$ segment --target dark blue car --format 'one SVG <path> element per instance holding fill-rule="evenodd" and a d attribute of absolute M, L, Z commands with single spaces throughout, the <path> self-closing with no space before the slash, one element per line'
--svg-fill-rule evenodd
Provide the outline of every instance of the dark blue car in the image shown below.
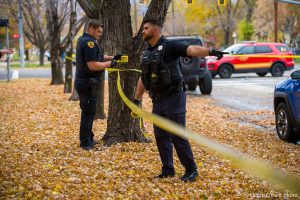
<path fill-rule="evenodd" d="M 300 70 L 299 70 L 292 73 L 290 79 L 282 81 L 275 86 L 274 97 L 274 106 L 275 114 L 276 130 L 279 137 L 283 140 L 289 142 L 296 142 L 300 137 L 300 79 Z"/>

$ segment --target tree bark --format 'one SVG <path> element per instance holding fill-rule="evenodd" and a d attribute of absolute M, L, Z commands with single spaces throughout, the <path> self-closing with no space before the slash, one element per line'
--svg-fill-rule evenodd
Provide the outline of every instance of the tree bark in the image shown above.
<path fill-rule="evenodd" d="M 72 91 L 72 60 L 68 58 L 72 58 L 72 52 L 73 54 L 72 49 L 74 48 L 71 48 L 71 50 L 67 51 L 66 65 L 65 70 L 65 80 L 64 89 L 64 93 L 71 93 Z"/>
<path fill-rule="evenodd" d="M 71 13 L 70 20 L 69 34 L 68 35 L 66 51 L 67 50 L 66 64 L 65 73 L 65 78 L 64 93 L 71 93 L 72 91 L 72 68 L 72 63 L 73 45 L 73 41 L 75 37 L 76 31 L 76 23 L 77 19 L 76 8 L 76 3 L 74 0 L 70 0 Z"/>
<path fill-rule="evenodd" d="M 51 58 L 50 56 L 51 64 L 51 68 L 52 76 L 51 85 L 54 85 L 63 84 L 63 77 L 61 65 L 60 53 L 59 48 L 60 50 L 60 40 L 61 24 L 59 23 L 58 6 L 58 1 L 56 0 L 46 0 L 46 8 L 47 22 L 49 34 L 50 52 Z"/>
<path fill-rule="evenodd" d="M 40 49 L 39 60 L 40 67 L 41 66 L 45 65 L 44 64 L 45 49 L 44 51 L 44 49 Z"/>
<path fill-rule="evenodd" d="M 239 5 L 240 0 L 237 0 L 234 4 L 230 1 L 228 1 L 226 6 L 224 10 L 223 8 L 221 11 L 219 4 L 215 3 L 218 15 L 219 15 L 218 20 L 224 32 L 224 45 L 227 46 L 230 44 L 231 34 L 231 30 L 233 30 L 236 22 L 235 18 Z"/>
<path fill-rule="evenodd" d="M 246 22 L 251 23 L 254 10 L 255 4 L 256 4 L 256 0 L 245 0 L 245 2 L 247 5 L 247 11 L 246 18 Z"/>

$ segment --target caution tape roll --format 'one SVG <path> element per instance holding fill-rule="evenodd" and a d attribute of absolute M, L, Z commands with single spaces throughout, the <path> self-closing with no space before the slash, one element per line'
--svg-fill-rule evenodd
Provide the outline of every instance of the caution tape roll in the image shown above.
<path fill-rule="evenodd" d="M 280 170 L 272 167 L 266 162 L 262 160 L 251 157 L 243 153 L 237 151 L 222 144 L 213 141 L 203 136 L 194 133 L 188 130 L 184 127 L 173 122 L 167 119 L 149 112 L 143 110 L 128 99 L 121 88 L 120 75 L 120 70 L 114 69 L 108 71 L 114 71 L 118 73 L 117 82 L 117 89 L 121 98 L 128 107 L 135 113 L 139 116 L 150 121 L 157 126 L 162 129 L 178 136 L 188 139 L 192 140 L 196 143 L 214 152 L 216 152 L 222 157 L 231 161 L 240 168 L 247 171 L 253 175 L 258 177 L 263 178 L 274 184 L 281 186 L 283 188 L 291 191 L 300 194 L 300 178 L 284 173 Z"/>

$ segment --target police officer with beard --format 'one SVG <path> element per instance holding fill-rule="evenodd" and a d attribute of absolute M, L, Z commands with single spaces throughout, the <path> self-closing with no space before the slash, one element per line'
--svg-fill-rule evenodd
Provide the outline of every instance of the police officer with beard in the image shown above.
<path fill-rule="evenodd" d="M 80 99 L 81 116 L 80 131 L 80 147 L 86 150 L 90 150 L 97 143 L 94 139 L 94 135 L 92 131 L 93 122 L 96 111 L 96 107 L 97 97 L 100 86 L 100 76 L 104 71 L 104 69 L 112 66 L 116 66 L 115 60 L 119 60 L 122 55 L 110 56 L 104 56 L 102 49 L 98 46 L 97 41 L 101 36 L 103 31 L 103 25 L 97 20 L 91 19 L 88 24 L 87 28 L 87 32 L 82 35 L 78 40 L 76 50 L 76 70 L 75 87 Z"/>
<path fill-rule="evenodd" d="M 182 44 L 175 41 L 168 41 L 162 34 L 162 24 L 160 21 L 153 19 L 144 20 L 143 31 L 143 39 L 148 42 L 149 46 L 143 53 L 141 64 L 142 70 L 142 75 L 138 81 L 137 88 L 134 99 L 134 103 L 139 105 L 145 91 L 149 91 L 149 95 L 153 103 L 153 113 L 164 117 L 184 126 L 186 122 L 186 97 L 184 89 L 185 88 L 180 70 L 179 61 L 180 56 L 186 57 L 187 56 L 196 57 L 215 56 L 221 59 L 224 53 L 213 49 L 209 49 L 199 46 Z M 188 182 L 195 181 L 198 175 L 197 168 L 189 142 L 185 139 L 169 133 L 155 126 L 154 127 L 154 131 L 157 145 L 162 164 L 162 173 L 155 178 L 162 178 L 173 177 L 175 174 L 173 163 L 173 144 L 174 146 L 181 164 L 185 167 L 185 173 L 181 178 L 182 181 Z"/>

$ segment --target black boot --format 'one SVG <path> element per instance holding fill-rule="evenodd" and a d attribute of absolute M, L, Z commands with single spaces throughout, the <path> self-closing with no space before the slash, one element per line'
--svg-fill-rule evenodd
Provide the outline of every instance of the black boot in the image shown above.
<path fill-rule="evenodd" d="M 181 178 L 182 181 L 187 182 L 192 182 L 196 180 L 196 177 L 200 176 L 199 175 L 197 171 L 193 171 L 189 172 L 187 171 Z"/>
<path fill-rule="evenodd" d="M 175 176 L 175 172 L 171 172 L 169 173 L 163 173 L 157 176 L 155 176 L 155 178 L 159 178 L 160 179 L 164 178 L 173 177 Z"/>

